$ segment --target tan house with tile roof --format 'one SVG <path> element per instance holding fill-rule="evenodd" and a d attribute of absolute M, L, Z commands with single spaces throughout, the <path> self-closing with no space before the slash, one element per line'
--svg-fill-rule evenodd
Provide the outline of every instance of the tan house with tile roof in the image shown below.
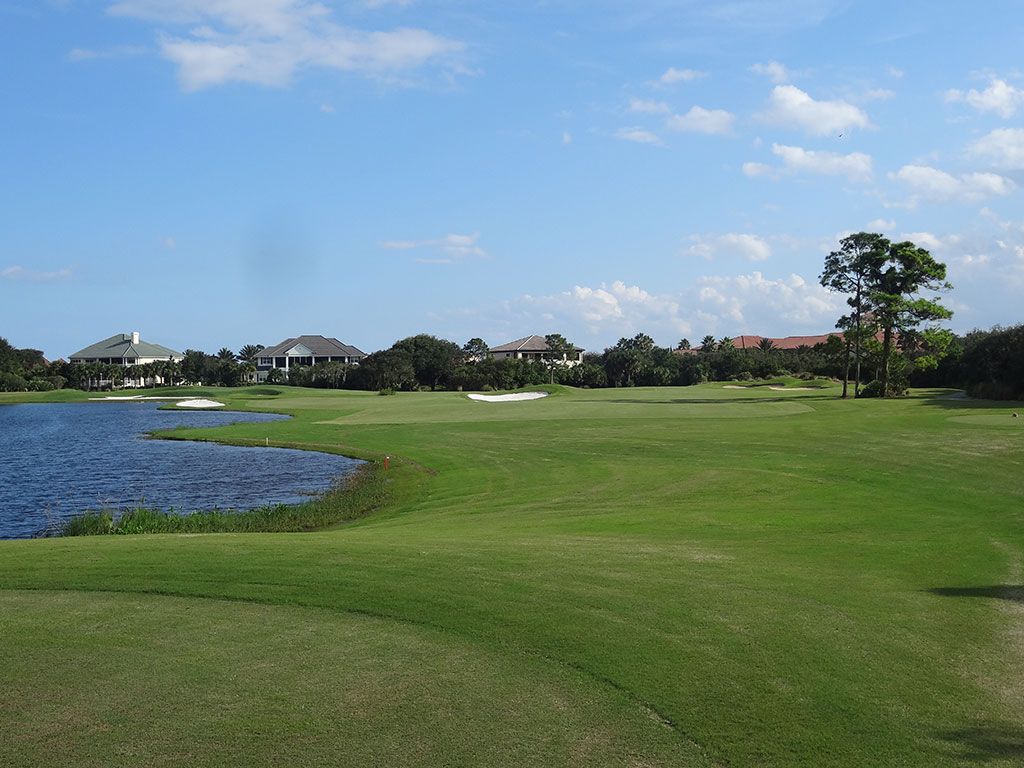
<path fill-rule="evenodd" d="M 496 359 L 511 358 L 531 360 L 548 360 L 551 354 L 550 349 L 544 336 L 532 335 L 490 348 L 490 355 Z M 571 366 L 580 365 L 583 361 L 584 348 L 574 346 L 571 354 L 562 354 L 561 364 Z"/>

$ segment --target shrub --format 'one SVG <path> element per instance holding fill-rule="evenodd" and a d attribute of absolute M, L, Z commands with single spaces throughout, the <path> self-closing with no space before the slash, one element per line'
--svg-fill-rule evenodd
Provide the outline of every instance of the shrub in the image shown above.
<path fill-rule="evenodd" d="M 0 391 L 14 392 L 17 391 L 26 391 L 28 388 L 28 382 L 22 377 L 16 374 L 5 372 L 0 372 Z"/>
<path fill-rule="evenodd" d="M 857 397 L 864 398 L 878 398 L 883 396 L 882 382 L 878 380 L 873 380 L 861 388 Z"/>
<path fill-rule="evenodd" d="M 378 391 L 378 395 L 383 396 L 390 396 L 395 394 L 395 390 L 389 387 L 385 387 Z"/>

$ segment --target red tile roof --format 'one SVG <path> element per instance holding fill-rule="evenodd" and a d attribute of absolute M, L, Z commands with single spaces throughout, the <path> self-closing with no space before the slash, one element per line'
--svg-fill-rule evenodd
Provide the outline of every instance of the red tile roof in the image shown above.
<path fill-rule="evenodd" d="M 763 338 L 768 338 L 772 341 L 774 349 L 789 350 L 804 346 L 812 347 L 818 344 L 826 343 L 830 336 L 837 336 L 841 341 L 845 338 L 842 331 L 834 331 L 829 333 L 820 335 L 776 337 L 764 337 L 756 335 L 743 335 L 732 338 L 733 346 L 739 349 L 757 349 Z M 882 332 L 877 332 L 876 338 L 880 343 L 883 338 Z M 700 346 L 688 351 L 700 351 Z"/>

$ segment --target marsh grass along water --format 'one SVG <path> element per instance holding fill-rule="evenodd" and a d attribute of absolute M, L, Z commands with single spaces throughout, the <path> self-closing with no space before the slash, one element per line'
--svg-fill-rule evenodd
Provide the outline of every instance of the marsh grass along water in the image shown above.
<path fill-rule="evenodd" d="M 361 462 L 337 455 L 291 449 L 238 447 L 204 442 L 148 440 L 148 432 L 179 427 L 215 427 L 237 422 L 268 422 L 288 418 L 280 415 L 216 411 L 186 412 L 160 409 L 160 403 L 146 402 L 121 403 L 97 402 L 11 405 L 0 407 L 0 538 L 27 538 L 88 510 L 105 509 L 119 510 L 140 506 L 183 513 L 204 509 L 249 509 L 268 504 L 291 504 L 308 500 L 310 495 L 326 490 L 335 479 L 353 472 Z"/>

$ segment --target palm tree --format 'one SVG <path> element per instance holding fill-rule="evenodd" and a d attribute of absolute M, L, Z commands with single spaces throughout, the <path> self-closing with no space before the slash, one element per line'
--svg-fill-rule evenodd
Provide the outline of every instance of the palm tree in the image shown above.
<path fill-rule="evenodd" d="M 245 344 L 240 350 L 238 354 L 239 360 L 254 364 L 260 351 L 261 351 L 266 347 L 256 344 Z"/>
<path fill-rule="evenodd" d="M 701 346 L 701 351 L 708 353 L 715 351 L 715 338 L 711 335 L 707 335 L 702 339 Z"/>
<path fill-rule="evenodd" d="M 758 347 L 765 357 L 769 356 L 772 351 L 775 347 L 774 342 L 769 338 L 763 338 L 758 342 Z"/>
<path fill-rule="evenodd" d="M 145 387 L 147 379 L 153 376 L 153 363 L 142 363 L 131 366 L 130 369 L 126 369 L 126 374 L 129 374 L 132 381 L 139 380 L 142 387 Z"/>
<path fill-rule="evenodd" d="M 255 379 L 257 368 L 254 362 L 246 360 L 240 365 L 240 371 L 243 381 L 249 383 L 253 383 Z"/>
<path fill-rule="evenodd" d="M 722 337 L 718 343 L 718 350 L 725 350 L 729 349 L 733 347 L 733 341 L 731 337 Z"/>
<path fill-rule="evenodd" d="M 223 347 L 218 351 L 217 356 L 218 360 L 225 362 L 229 361 L 233 362 L 236 358 L 235 354 L 228 347 Z"/>
<path fill-rule="evenodd" d="M 173 386 L 180 382 L 181 376 L 181 362 L 171 359 L 167 359 L 169 360 L 165 363 L 165 367 L 168 383 Z"/>
<path fill-rule="evenodd" d="M 691 347 L 691 342 L 686 338 L 682 338 L 678 343 L 676 349 L 679 350 L 689 350 Z"/>

